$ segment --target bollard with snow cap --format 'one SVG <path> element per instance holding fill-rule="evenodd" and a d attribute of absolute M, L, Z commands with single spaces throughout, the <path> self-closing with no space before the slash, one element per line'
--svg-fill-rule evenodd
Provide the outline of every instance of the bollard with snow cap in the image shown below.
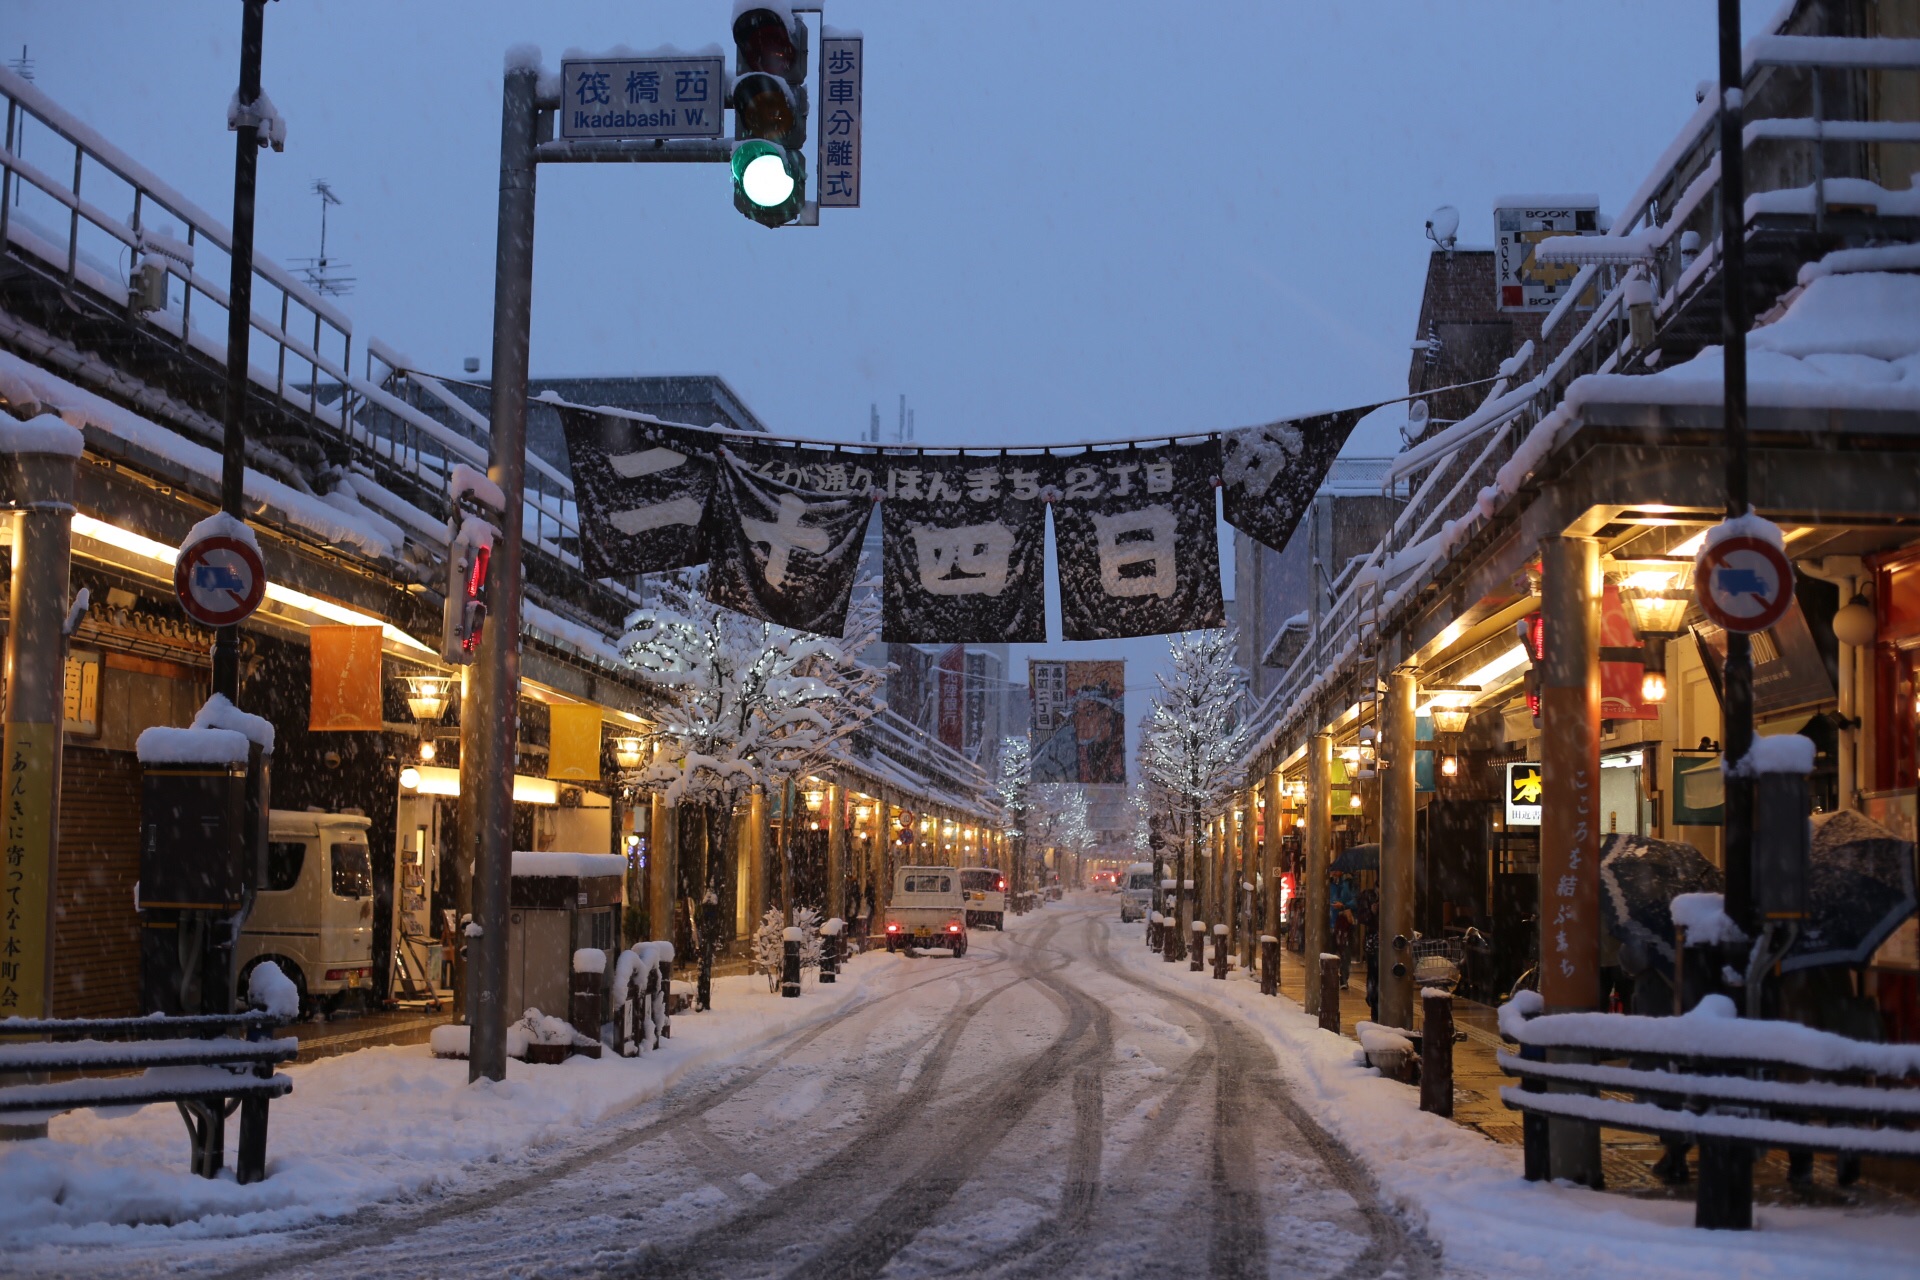
<path fill-rule="evenodd" d="M 844 941 L 845 923 L 841 918 L 835 917 L 824 922 L 819 928 L 819 934 L 824 939 L 819 966 L 819 981 L 823 984 L 835 984 L 841 959 L 841 952 Z"/>
<path fill-rule="evenodd" d="M 1227 976 L 1229 964 L 1229 925 L 1222 923 L 1213 925 L 1212 932 L 1214 936 L 1213 977 L 1217 980 L 1224 980 Z"/>
<path fill-rule="evenodd" d="M 1206 938 L 1209 926 L 1203 921 L 1195 920 L 1189 925 L 1194 935 L 1189 967 L 1191 972 L 1202 972 L 1205 966 Z"/>
<path fill-rule="evenodd" d="M 798 998 L 801 994 L 801 949 L 805 936 L 804 931 L 796 926 L 787 926 L 783 932 L 784 945 L 782 966 L 781 995 L 785 998 Z"/>

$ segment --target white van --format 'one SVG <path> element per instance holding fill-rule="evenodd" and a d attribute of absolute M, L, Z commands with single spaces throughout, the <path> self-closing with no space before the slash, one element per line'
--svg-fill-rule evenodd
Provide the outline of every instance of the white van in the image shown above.
<path fill-rule="evenodd" d="M 997 869 L 983 868 L 962 868 L 960 872 L 960 882 L 965 901 L 966 923 L 970 926 L 992 927 L 1003 932 L 1006 909 L 1006 882 L 1004 873 Z"/>
<path fill-rule="evenodd" d="M 370 820 L 357 815 L 270 810 L 266 876 L 242 931 L 235 956 L 239 990 L 244 996 L 252 968 L 262 960 L 273 959 L 300 990 L 303 1008 L 332 1008 L 346 992 L 371 989 L 373 974 L 373 881 L 368 835 Z"/>
<path fill-rule="evenodd" d="M 1123 923 L 1145 919 L 1152 907 L 1155 890 L 1151 863 L 1138 862 L 1129 865 L 1124 874 L 1120 892 L 1120 918 Z"/>

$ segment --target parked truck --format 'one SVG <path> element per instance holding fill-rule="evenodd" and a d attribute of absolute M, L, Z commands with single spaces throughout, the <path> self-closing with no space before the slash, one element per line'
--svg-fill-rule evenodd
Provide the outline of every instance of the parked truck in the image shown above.
<path fill-rule="evenodd" d="M 966 902 L 961 888 L 960 871 L 953 867 L 907 866 L 897 872 L 892 899 L 884 914 L 884 933 L 888 952 L 917 948 L 948 948 L 956 958 L 964 955 L 968 943 Z"/>

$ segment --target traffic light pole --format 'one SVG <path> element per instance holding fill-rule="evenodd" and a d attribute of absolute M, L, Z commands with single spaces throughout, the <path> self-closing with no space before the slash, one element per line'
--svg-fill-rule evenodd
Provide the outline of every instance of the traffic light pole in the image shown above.
<path fill-rule="evenodd" d="M 506 1007 L 513 812 L 512 793 L 517 736 L 527 398 L 537 170 L 540 163 L 586 162 L 731 163 L 733 142 L 723 139 L 553 141 L 540 136 L 550 131 L 558 99 L 540 101 L 537 91 L 538 69 L 530 65 L 513 65 L 505 73 L 498 213 L 488 476 L 504 495 L 505 505 L 489 564 L 488 607 L 474 664 L 472 698 L 463 703 L 462 782 L 474 786 L 470 847 L 474 860 L 472 894 L 475 931 L 468 947 L 469 1078 L 505 1079 L 507 1024 L 513 1012 Z"/>

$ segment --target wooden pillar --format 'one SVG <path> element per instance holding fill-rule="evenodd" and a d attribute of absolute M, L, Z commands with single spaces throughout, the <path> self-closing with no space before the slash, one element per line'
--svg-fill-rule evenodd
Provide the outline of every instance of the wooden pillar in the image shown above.
<path fill-rule="evenodd" d="M 758 929 L 767 908 L 767 874 L 768 810 L 764 785 L 756 784 L 751 789 L 748 806 L 746 839 L 744 847 L 747 873 L 745 887 L 749 936 Z"/>
<path fill-rule="evenodd" d="M 1284 832 L 1283 777 L 1277 767 L 1265 779 L 1266 807 L 1263 825 L 1263 918 L 1261 955 L 1263 995 L 1277 995 L 1277 981 L 1282 949 L 1279 940 L 1281 933 L 1280 908 L 1280 848 Z"/>
<path fill-rule="evenodd" d="M 674 935 L 674 916 L 678 883 L 677 878 L 678 808 L 666 803 L 661 796 L 655 795 L 650 798 L 647 910 L 648 939 L 671 941 Z"/>
<path fill-rule="evenodd" d="M 844 789 L 835 782 L 826 786 L 826 807 L 828 812 L 826 878 L 826 914 L 829 919 L 846 917 L 845 884 L 847 861 L 845 845 L 848 837 L 845 808 L 847 802 Z"/>
<path fill-rule="evenodd" d="M 1388 1026 L 1411 1030 L 1413 1024 L 1413 987 L 1411 942 L 1414 925 L 1415 861 L 1415 725 L 1416 683 L 1412 671 L 1403 668 L 1390 673 L 1383 708 L 1380 753 L 1386 762 L 1381 781 L 1380 908 L 1378 921 L 1379 1021 Z"/>
<path fill-rule="evenodd" d="M 1544 648 L 1540 687 L 1542 730 L 1542 819 L 1540 837 L 1540 991 L 1546 1013 L 1596 1011 L 1600 1006 L 1599 949 L 1599 638 L 1602 583 L 1595 540 L 1555 536 L 1542 544 L 1542 601 Z M 1549 1125 L 1551 1176 L 1594 1187 L 1602 1185 L 1598 1128 L 1584 1122 L 1552 1120 Z"/>
<path fill-rule="evenodd" d="M 1309 974 L 1321 973 L 1318 957 L 1328 949 L 1327 879 L 1332 835 L 1331 816 L 1332 735 L 1324 730 L 1315 733 L 1308 744 L 1307 825 L 1306 868 L 1297 891 L 1304 915 L 1304 951 Z M 1321 1014 L 1321 983 L 1309 981 L 1305 986 L 1306 1012 L 1315 1015 Z"/>

